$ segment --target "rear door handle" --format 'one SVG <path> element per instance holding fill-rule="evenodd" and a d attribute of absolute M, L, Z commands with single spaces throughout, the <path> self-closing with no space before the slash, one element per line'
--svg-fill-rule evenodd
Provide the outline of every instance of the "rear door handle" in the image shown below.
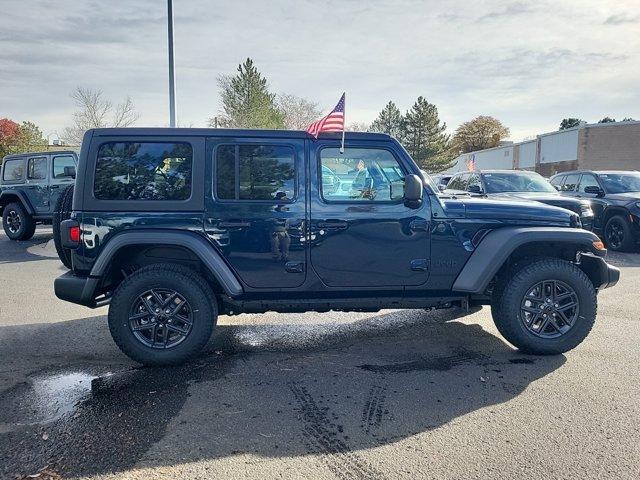
<path fill-rule="evenodd" d="M 251 226 L 251 223 L 246 221 L 223 221 L 225 222 L 220 222 L 218 223 L 218 227 L 223 228 L 247 228 Z"/>
<path fill-rule="evenodd" d="M 346 229 L 348 225 L 346 221 L 338 220 L 328 220 L 326 221 L 320 222 L 317 224 L 318 228 L 323 229 Z"/>

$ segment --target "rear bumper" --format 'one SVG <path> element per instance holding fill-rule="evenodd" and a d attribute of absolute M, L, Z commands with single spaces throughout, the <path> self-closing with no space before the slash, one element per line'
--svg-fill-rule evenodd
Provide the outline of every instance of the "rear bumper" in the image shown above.
<path fill-rule="evenodd" d="M 74 276 L 73 272 L 68 272 L 55 279 L 54 284 L 54 288 L 55 294 L 59 299 L 73 303 L 93 308 L 104 305 L 109 302 L 107 300 L 96 300 L 95 295 L 99 282 L 99 278 Z"/>
<path fill-rule="evenodd" d="M 582 253 L 580 256 L 580 267 L 589 277 L 593 283 L 596 289 L 602 289 L 612 287 L 618 283 L 620 276 L 620 269 L 607 263 L 604 258 L 588 253 Z"/>

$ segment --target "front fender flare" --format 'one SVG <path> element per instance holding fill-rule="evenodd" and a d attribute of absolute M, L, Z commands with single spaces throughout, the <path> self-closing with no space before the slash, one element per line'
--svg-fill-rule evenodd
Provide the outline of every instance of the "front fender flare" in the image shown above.
<path fill-rule="evenodd" d="M 243 291 L 242 287 L 235 275 L 216 250 L 206 239 L 194 232 L 150 229 L 127 231 L 118 233 L 106 242 L 91 270 L 90 277 L 99 278 L 105 273 L 116 253 L 123 247 L 138 245 L 171 245 L 183 247 L 191 251 L 202 261 L 204 266 L 220 284 L 228 296 L 233 297 L 240 295 Z"/>
<path fill-rule="evenodd" d="M 594 252 L 593 242 L 599 241 L 598 237 L 592 232 L 580 229 L 553 227 L 503 227 L 487 234 L 468 260 L 454 282 L 452 291 L 482 294 L 488 285 L 511 254 L 519 247 L 527 244 L 562 243 L 580 246 L 584 251 Z"/>

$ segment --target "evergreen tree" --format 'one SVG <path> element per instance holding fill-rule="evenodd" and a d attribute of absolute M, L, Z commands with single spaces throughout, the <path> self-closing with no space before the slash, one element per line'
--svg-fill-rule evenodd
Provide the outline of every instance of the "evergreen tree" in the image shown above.
<path fill-rule="evenodd" d="M 239 65 L 237 76 L 224 76 L 219 79 L 220 93 L 222 100 L 223 115 L 217 119 L 222 127 L 231 128 L 278 129 L 284 128 L 284 117 L 275 104 L 276 96 L 268 91 L 267 79 L 262 76 L 251 59 L 247 58 L 245 62 Z M 216 120 L 210 119 L 210 126 L 214 124 Z"/>
<path fill-rule="evenodd" d="M 563 130 L 568 129 L 579 126 L 582 123 L 587 123 L 582 120 L 578 118 L 569 117 L 571 118 L 566 118 L 562 120 L 560 125 L 559 130 Z"/>
<path fill-rule="evenodd" d="M 402 127 L 402 143 L 417 164 L 431 174 L 443 171 L 452 166 L 455 155 L 451 146 L 450 136 L 445 133 L 446 123 L 440 121 L 436 107 L 421 96 L 403 118 Z"/>
<path fill-rule="evenodd" d="M 399 140 L 401 139 L 402 127 L 402 114 L 396 105 L 393 101 L 389 101 L 369 128 L 370 133 L 371 132 L 385 133 Z"/>

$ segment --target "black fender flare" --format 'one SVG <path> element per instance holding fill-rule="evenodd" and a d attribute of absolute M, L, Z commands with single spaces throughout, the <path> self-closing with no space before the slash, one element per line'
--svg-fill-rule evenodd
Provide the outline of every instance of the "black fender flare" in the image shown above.
<path fill-rule="evenodd" d="M 179 246 L 189 250 L 199 258 L 205 267 L 220 284 L 228 296 L 233 297 L 240 295 L 243 291 L 242 287 L 236 276 L 217 251 L 205 238 L 195 232 L 155 229 L 146 229 L 142 230 L 134 230 L 117 233 L 106 242 L 91 270 L 90 277 L 101 278 L 106 271 L 117 252 L 123 247 L 138 245 L 152 245 L 157 244 Z"/>
<path fill-rule="evenodd" d="M 16 196 L 29 215 L 34 215 L 35 211 L 30 203 L 28 199 L 22 191 L 13 189 L 9 189 L 7 190 L 3 190 L 0 194 L 0 205 L 3 209 L 5 205 L 13 202 L 5 200 L 11 196 Z"/>
<path fill-rule="evenodd" d="M 492 231 L 487 234 L 472 254 L 457 277 L 452 287 L 452 291 L 482 294 L 509 256 L 518 248 L 526 244 L 563 243 L 579 246 L 582 251 L 603 255 L 606 251 L 596 251 L 592 243 L 600 240 L 593 232 L 581 229 L 556 227 L 504 227 Z"/>

